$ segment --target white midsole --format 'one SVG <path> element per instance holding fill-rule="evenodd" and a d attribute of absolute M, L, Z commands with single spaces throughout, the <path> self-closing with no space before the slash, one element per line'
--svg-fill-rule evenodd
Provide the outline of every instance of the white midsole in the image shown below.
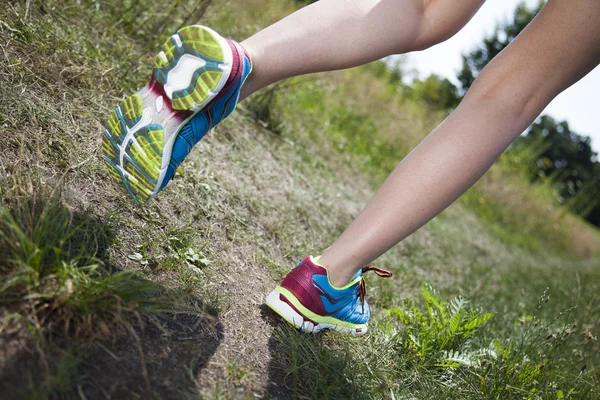
<path fill-rule="evenodd" d="M 165 92 L 170 99 L 172 99 L 173 92 L 182 90 L 187 88 L 190 84 L 194 74 L 197 70 L 205 66 L 206 62 L 202 59 L 190 54 L 183 54 L 180 58 L 174 68 L 171 69 L 167 74 L 167 79 L 164 88 Z"/>
<path fill-rule="evenodd" d="M 364 335 L 367 331 L 367 326 L 359 331 L 349 328 L 331 324 L 323 323 L 319 323 L 316 325 L 312 322 L 307 320 L 287 303 L 281 300 L 279 292 L 273 291 L 267 297 L 264 303 L 277 312 L 285 319 L 297 328 L 305 332 L 313 333 L 317 333 L 325 329 L 329 329 L 341 332 L 349 333 L 353 335 Z"/>

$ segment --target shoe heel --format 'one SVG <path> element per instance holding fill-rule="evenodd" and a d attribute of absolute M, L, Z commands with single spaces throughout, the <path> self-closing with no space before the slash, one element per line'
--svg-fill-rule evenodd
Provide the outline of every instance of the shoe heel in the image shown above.
<path fill-rule="evenodd" d="M 305 319 L 305 318 L 286 302 L 281 299 L 283 295 L 273 290 L 267 297 L 265 301 L 265 304 L 284 319 L 298 329 L 305 332 L 315 332 L 315 324 L 312 322 Z"/>
<path fill-rule="evenodd" d="M 154 68 L 154 77 L 159 84 L 163 85 L 165 93 L 171 101 L 173 110 L 183 110 L 196 112 L 200 110 L 215 97 L 225 84 L 231 70 L 233 55 L 230 47 L 226 40 L 210 28 L 197 25 L 182 28 L 165 42 L 155 59 Z"/>

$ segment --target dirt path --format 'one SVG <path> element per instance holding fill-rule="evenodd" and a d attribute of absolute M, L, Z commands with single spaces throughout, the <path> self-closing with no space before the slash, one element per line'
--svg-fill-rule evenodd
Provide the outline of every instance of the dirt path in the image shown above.
<path fill-rule="evenodd" d="M 268 133 L 258 131 L 257 126 L 239 115 L 237 119 L 214 134 L 223 136 L 207 140 L 185 169 L 185 174 L 197 174 L 200 185 L 215 185 L 214 201 L 208 211 L 213 229 L 209 240 L 211 252 L 215 254 L 215 265 L 211 267 L 211 282 L 223 296 L 226 305 L 219 316 L 219 321 L 223 328 L 223 336 L 209 364 L 198 375 L 198 383 L 202 394 L 206 396 L 222 391 L 229 397 L 234 393 L 243 398 L 250 391 L 256 395 L 268 393 L 276 396 L 285 393 L 282 380 L 286 375 L 275 370 L 273 359 L 277 357 L 272 328 L 281 323 L 262 305 L 265 297 L 285 274 L 306 252 L 319 250 L 351 216 L 359 210 L 367 192 L 358 193 L 339 179 L 334 185 L 334 177 L 328 182 L 318 175 L 308 177 L 293 166 L 297 155 L 279 139 L 270 139 Z M 271 147 L 278 147 L 276 158 Z M 332 205 L 324 209 L 321 205 L 328 202 Z M 227 223 L 233 219 L 238 223 Z"/>

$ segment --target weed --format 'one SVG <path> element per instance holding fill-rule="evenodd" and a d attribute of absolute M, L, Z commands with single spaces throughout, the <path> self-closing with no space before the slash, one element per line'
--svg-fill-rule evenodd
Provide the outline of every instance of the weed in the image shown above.
<path fill-rule="evenodd" d="M 40 333 L 51 335 L 59 331 L 79 337 L 109 332 L 113 327 L 131 331 L 130 321 L 148 313 L 159 313 L 168 308 L 170 303 L 160 296 L 165 292 L 159 285 L 143 279 L 133 271 L 108 272 L 101 258 L 110 241 L 110 231 L 90 213 L 73 212 L 62 200 L 61 190 L 55 189 L 51 192 L 33 186 L 31 195 L 22 195 L 3 200 L 10 205 L 0 207 L 0 247 L 3 257 L 0 266 L 3 284 L 0 288 L 0 304 L 8 310 L 15 310 L 20 316 L 19 321 Z M 20 182 L 18 186 L 29 187 L 25 182 Z"/>
<path fill-rule="evenodd" d="M 421 293 L 425 301 L 426 310 L 421 311 L 411 299 L 406 299 L 404 308 L 392 308 L 389 313 L 406 327 L 401 331 L 399 340 L 403 348 L 414 354 L 414 359 L 419 365 L 443 367 L 457 367 L 462 364 L 470 365 L 476 356 L 485 355 L 485 351 L 477 350 L 466 350 L 470 344 L 470 340 L 480 327 L 493 317 L 493 314 L 470 309 L 468 300 L 462 297 L 455 298 L 448 302 L 441 299 L 434 289 L 429 284 L 422 284 Z"/>
<path fill-rule="evenodd" d="M 278 109 L 276 102 L 277 93 L 282 85 L 283 84 L 276 84 L 271 87 L 262 91 L 253 97 L 246 107 L 250 115 L 262 126 L 272 132 L 277 134 L 281 134 L 284 123 L 281 113 Z"/>
<path fill-rule="evenodd" d="M 228 363 L 225 369 L 225 376 L 233 385 L 238 386 L 242 386 L 248 383 L 249 377 L 249 373 L 250 371 L 246 368 L 237 364 L 237 362 L 233 361 Z"/>
<path fill-rule="evenodd" d="M 155 316 L 185 314 L 200 315 L 201 311 L 185 304 L 184 300 L 158 283 L 145 279 L 138 271 L 113 271 L 105 253 L 112 240 L 112 231 L 88 210 L 82 212 L 74 211 L 63 199 L 64 195 L 59 185 L 51 191 L 33 180 L 17 179 L 10 187 L 16 188 L 1 199 L 0 212 L 0 306 L 2 313 L 0 332 L 3 342 L 11 345 L 7 348 L 33 347 L 32 354 L 39 359 L 41 370 L 37 375 L 23 375 L 9 381 L 14 385 L 23 380 L 30 380 L 26 386 L 30 396 L 43 398 L 72 390 L 74 383 L 70 380 L 78 378 L 78 358 L 74 356 L 79 349 L 92 346 L 104 338 L 124 335 L 132 338 L 139 343 L 139 334 L 150 320 L 156 322 Z"/>

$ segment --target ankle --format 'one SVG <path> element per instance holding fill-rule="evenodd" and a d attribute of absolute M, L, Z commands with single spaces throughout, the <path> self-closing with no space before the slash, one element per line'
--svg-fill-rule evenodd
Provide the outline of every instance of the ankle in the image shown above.
<path fill-rule="evenodd" d="M 251 43 L 246 42 L 248 41 L 244 41 L 239 43 L 249 57 L 252 66 L 252 70 L 244 82 L 241 88 L 239 97 L 238 102 L 242 101 L 248 97 L 261 88 L 260 84 L 257 81 L 256 66 L 256 61 L 261 57 L 258 51 L 252 47 Z"/>
<path fill-rule="evenodd" d="M 250 39 L 240 42 L 240 44 L 251 60 L 252 70 L 245 81 L 240 91 L 239 103 L 249 96 L 258 91 L 282 79 L 282 78 L 273 73 L 272 64 L 266 56 L 264 52 L 264 48 Z"/>
<path fill-rule="evenodd" d="M 242 86 L 240 90 L 240 94 L 238 99 L 238 103 L 242 102 L 244 100 L 256 91 L 254 88 L 253 81 L 252 76 L 253 78 L 253 72 L 251 72 L 246 80 Z"/>
<path fill-rule="evenodd" d="M 356 273 L 349 275 L 343 271 L 332 270 L 328 268 L 328 275 L 330 283 L 335 287 L 339 288 L 344 286 L 351 282 L 355 274 Z"/>
<path fill-rule="evenodd" d="M 356 273 L 356 271 L 347 268 L 343 268 L 342 264 L 336 263 L 334 260 L 330 261 L 326 258 L 328 257 L 321 256 L 318 261 L 319 264 L 327 269 L 329 281 L 335 287 L 342 287 L 348 284 L 352 279 Z"/>

